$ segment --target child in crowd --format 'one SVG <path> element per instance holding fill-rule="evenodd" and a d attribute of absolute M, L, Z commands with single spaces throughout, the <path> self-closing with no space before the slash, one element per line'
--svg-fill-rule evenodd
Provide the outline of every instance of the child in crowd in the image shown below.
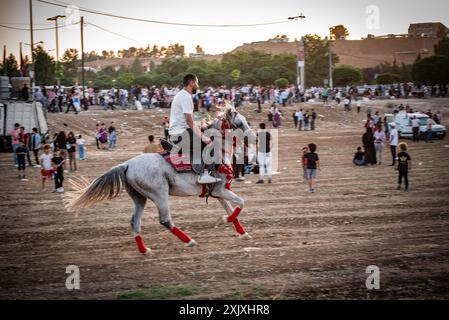
<path fill-rule="evenodd" d="M 77 141 L 76 139 L 76 143 L 78 146 L 79 156 L 79 160 L 85 160 L 85 141 L 82 137 L 82 135 L 79 135 Z"/>
<path fill-rule="evenodd" d="M 305 183 L 308 181 L 307 172 L 307 159 L 305 156 L 309 151 L 308 147 L 306 146 L 302 148 L 302 152 L 301 159 L 303 171 L 303 183 Z"/>
<path fill-rule="evenodd" d="M 402 178 L 404 178 L 405 187 L 405 191 L 407 191 L 409 186 L 408 175 L 408 173 L 411 169 L 411 160 L 412 160 L 410 156 L 406 151 L 407 151 L 407 144 L 405 143 L 400 143 L 399 146 L 400 151 L 397 155 L 398 160 L 398 164 L 397 168 L 398 172 L 398 185 L 397 190 L 401 190 Z"/>
<path fill-rule="evenodd" d="M 26 161 L 25 156 L 26 156 L 28 152 L 25 146 L 25 145 L 24 141 L 20 141 L 19 147 L 16 149 L 16 153 L 18 164 L 19 175 L 19 179 L 24 180 L 26 180 L 25 172 L 26 168 Z"/>
<path fill-rule="evenodd" d="M 52 157 L 51 152 L 52 146 L 48 144 L 46 144 L 43 149 L 44 153 L 40 156 L 39 160 L 40 160 L 41 171 L 42 183 L 42 190 L 45 191 L 45 181 L 52 178 L 53 173 L 51 161 Z"/>
<path fill-rule="evenodd" d="M 317 148 L 316 144 L 312 143 L 308 145 L 309 151 L 309 152 L 304 155 L 304 158 L 307 159 L 307 179 L 309 183 L 309 192 L 314 193 L 315 193 L 315 188 L 314 188 L 317 171 L 318 170 L 320 170 L 319 156 L 316 152 Z"/>
<path fill-rule="evenodd" d="M 51 160 L 52 165 L 54 173 L 55 187 L 53 191 L 53 192 L 57 192 L 60 193 L 64 192 L 63 183 L 64 178 L 63 176 L 64 170 L 63 165 L 65 161 L 63 157 L 61 157 L 59 149 L 55 149 L 54 156 Z"/>
<path fill-rule="evenodd" d="M 358 146 L 357 151 L 354 155 L 353 162 L 356 166 L 361 166 L 365 165 L 365 153 L 363 152 L 361 147 L 359 147 Z"/>

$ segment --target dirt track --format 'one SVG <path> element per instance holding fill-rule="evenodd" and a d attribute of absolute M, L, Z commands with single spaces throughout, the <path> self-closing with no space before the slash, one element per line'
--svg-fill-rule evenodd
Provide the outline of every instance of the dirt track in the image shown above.
<path fill-rule="evenodd" d="M 0 299 L 170 298 L 297 299 L 324 298 L 449 298 L 449 144 L 447 139 L 430 144 L 409 142 L 413 165 L 410 177 L 411 191 L 396 191 L 396 172 L 389 166 L 390 154 L 385 150 L 384 165 L 368 168 L 355 168 L 351 162 L 354 149 L 361 144 L 364 114 L 357 115 L 354 110 L 346 120 L 342 110 L 325 110 L 320 106 L 314 106 L 321 115 L 316 132 L 298 132 L 293 129 L 290 115 L 296 106 L 284 108 L 286 118 L 280 131 L 280 174 L 275 176 L 273 185 L 255 185 L 257 176 L 247 176 L 246 182 L 233 182 L 233 190 L 245 198 L 246 204 L 240 220 L 254 238 L 250 242 L 239 239 L 231 225 L 213 226 L 218 217 L 224 214 L 222 207 L 212 198 L 208 205 L 200 198 L 170 198 L 171 213 L 176 224 L 190 234 L 200 245 L 196 248 L 187 248 L 163 227 L 159 225 L 154 205 L 147 205 L 143 221 L 143 237 L 154 253 L 143 257 L 136 250 L 129 225 L 132 203 L 129 197 L 124 193 L 114 200 L 83 211 L 77 216 L 63 210 L 63 195 L 40 191 L 39 169 L 26 168 L 30 179 L 27 183 L 19 182 L 9 154 L 0 154 Z M 49 115 L 49 123 L 53 129 L 60 129 L 65 122 L 69 130 L 85 135 L 88 145 L 87 160 L 79 162 L 79 174 L 91 179 L 142 151 L 148 134 L 162 135 L 161 119 L 168 111 L 121 111 L 109 112 L 95 110 L 76 115 Z M 318 176 L 317 194 L 309 194 L 301 180 L 298 160 L 301 147 L 311 142 L 317 142 L 322 168 Z M 91 136 L 96 120 L 116 122 L 117 127 L 126 122 L 118 138 L 118 150 L 114 152 L 96 151 Z M 444 125 L 448 126 L 449 99 L 419 101 L 408 101 L 417 109 L 444 110 Z M 81 290 L 68 291 L 65 286 L 65 267 L 72 264 L 79 265 L 81 274 Z M 378 265 L 381 273 L 380 290 L 367 291 L 365 268 L 370 265 Z M 244 113 L 253 125 L 266 118 L 247 107 Z M 66 181 L 75 174 L 67 173 Z"/>

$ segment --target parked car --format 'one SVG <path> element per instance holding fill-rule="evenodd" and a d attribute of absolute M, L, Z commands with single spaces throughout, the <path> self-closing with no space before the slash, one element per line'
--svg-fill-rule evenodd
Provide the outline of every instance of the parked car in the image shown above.
<path fill-rule="evenodd" d="M 420 134 L 423 138 L 428 129 L 427 127 L 429 116 L 425 114 L 417 112 L 415 113 L 411 113 L 399 112 L 396 117 L 392 114 L 386 114 L 386 120 L 390 127 L 391 130 L 390 124 L 394 121 L 400 137 L 405 138 L 413 138 L 412 120 L 414 116 L 419 120 L 420 128 Z M 440 125 L 434 123 L 432 127 L 433 138 L 444 139 L 446 135 L 446 126 Z"/>

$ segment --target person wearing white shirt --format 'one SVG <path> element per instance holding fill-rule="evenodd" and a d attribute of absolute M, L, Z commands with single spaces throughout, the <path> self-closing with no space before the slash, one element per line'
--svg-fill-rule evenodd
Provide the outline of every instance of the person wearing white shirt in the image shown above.
<path fill-rule="evenodd" d="M 298 130 L 300 131 L 302 130 L 302 126 L 304 118 L 303 113 L 301 108 L 300 111 L 296 112 L 296 115 L 295 113 L 297 120 L 298 126 Z"/>
<path fill-rule="evenodd" d="M 420 127 L 419 120 L 415 115 L 412 119 L 412 123 L 413 137 L 413 142 L 415 142 L 419 141 L 419 135 Z"/>
<path fill-rule="evenodd" d="M 384 148 L 384 143 L 386 138 L 385 134 L 382 130 L 380 124 L 376 129 L 375 133 L 374 134 L 374 139 L 375 139 L 374 143 L 376 155 L 376 159 L 378 163 L 378 165 L 381 165 L 382 163 L 382 159 Z"/>
<path fill-rule="evenodd" d="M 396 161 L 396 150 L 398 143 L 399 138 L 397 128 L 396 130 L 396 126 L 395 122 L 390 124 L 391 128 L 389 141 L 392 158 L 392 164 L 389 166 L 394 166 Z"/>
<path fill-rule="evenodd" d="M 79 156 L 79 160 L 85 160 L 85 141 L 83 137 L 82 139 L 82 135 L 79 135 L 76 141 L 76 143 L 78 146 Z"/>
<path fill-rule="evenodd" d="M 200 128 L 193 122 L 193 112 L 194 108 L 192 96 L 196 93 L 199 87 L 198 78 L 192 74 L 187 74 L 183 80 L 184 87 L 173 99 L 171 107 L 169 131 L 171 141 L 176 144 L 180 143 L 183 139 L 189 140 L 188 143 L 184 143 L 182 147 L 184 151 L 188 148 L 192 165 L 192 169 L 199 175 L 197 183 L 204 184 L 216 183 L 222 180 L 211 176 L 207 170 L 204 170 L 204 167 L 202 159 L 202 148 L 199 150 L 194 150 L 194 146 L 198 145 L 192 140 L 197 139 L 201 139 L 199 145 L 201 145 L 201 141 L 206 145 L 210 144 L 213 141 L 207 137 L 203 135 Z"/>

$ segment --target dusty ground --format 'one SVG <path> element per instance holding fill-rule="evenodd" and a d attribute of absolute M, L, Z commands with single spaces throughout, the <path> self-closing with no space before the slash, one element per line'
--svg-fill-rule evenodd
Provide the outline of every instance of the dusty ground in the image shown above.
<path fill-rule="evenodd" d="M 0 154 L 0 299 L 23 299 L 184 298 L 189 299 L 206 298 L 259 299 L 364 298 L 377 299 L 400 298 L 449 298 L 449 145 L 448 139 L 430 144 L 410 144 L 413 167 L 410 192 L 396 191 L 396 172 L 386 165 L 367 168 L 355 168 L 351 163 L 354 150 L 361 142 L 364 114 L 357 115 L 354 110 L 347 119 L 341 110 L 325 110 L 320 106 L 314 106 L 321 115 L 316 132 L 298 132 L 292 128 L 290 115 L 297 106 L 284 108 L 287 119 L 280 130 L 280 174 L 275 176 L 273 185 L 255 185 L 257 176 L 248 176 L 246 182 L 233 182 L 233 189 L 246 199 L 246 206 L 240 217 L 243 224 L 254 237 L 251 241 L 240 240 L 230 225 L 212 226 L 224 210 L 212 199 L 208 205 L 200 198 L 171 198 L 170 205 L 174 222 L 198 241 L 199 247 L 191 249 L 186 247 L 158 223 L 154 205 L 147 206 L 143 220 L 143 237 L 153 250 L 153 255 L 142 256 L 136 250 L 129 225 L 132 203 L 126 193 L 114 200 L 83 211 L 77 216 L 63 210 L 64 195 L 40 191 L 39 169 L 27 168 L 30 181 L 19 182 L 9 154 Z M 94 110 L 77 115 L 48 115 L 52 129 L 60 129 L 65 122 L 68 129 L 85 135 L 88 141 L 87 160 L 79 162 L 79 174 L 91 179 L 142 151 L 147 134 L 161 135 L 160 120 L 168 111 L 110 111 Z M 301 147 L 311 142 L 317 142 L 322 166 L 318 179 L 317 194 L 309 194 L 301 180 L 298 160 Z M 113 120 L 121 130 L 118 150 L 114 152 L 96 151 L 91 134 L 97 120 L 108 122 Z M 445 118 L 449 119 L 449 99 L 407 101 L 417 109 L 444 110 Z M 65 267 L 72 264 L 80 266 L 81 290 L 68 291 L 65 286 Z M 367 290 L 365 268 L 370 265 L 377 265 L 381 271 L 380 290 Z M 265 118 L 248 107 L 244 113 L 254 125 Z M 384 163 L 389 164 L 390 157 L 386 150 Z M 385 102 L 377 102 L 375 107 L 381 109 Z M 75 175 L 69 172 L 65 181 Z"/>

